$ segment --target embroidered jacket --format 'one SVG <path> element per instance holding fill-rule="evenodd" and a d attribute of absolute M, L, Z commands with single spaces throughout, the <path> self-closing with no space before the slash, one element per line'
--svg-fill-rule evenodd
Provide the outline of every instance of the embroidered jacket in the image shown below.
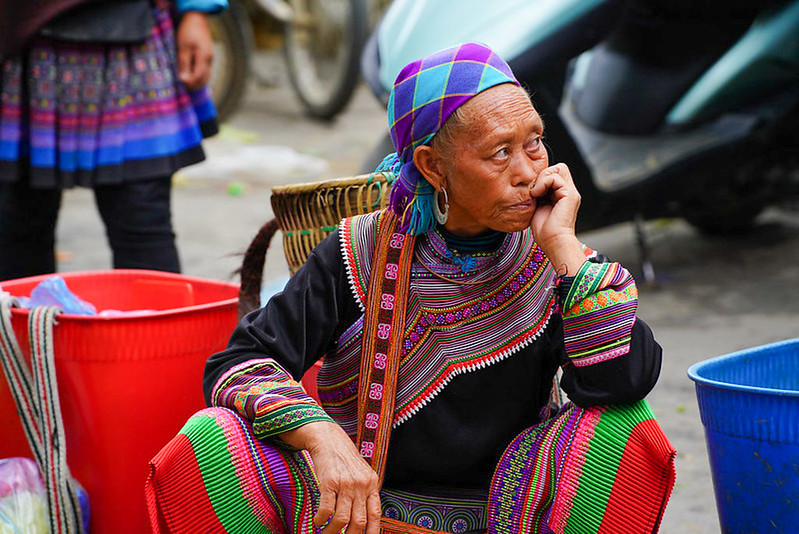
<path fill-rule="evenodd" d="M 546 404 L 553 376 L 559 365 L 565 370 L 560 383 L 572 401 L 582 406 L 640 400 L 653 386 L 660 368 L 660 350 L 647 326 L 635 318 L 637 299 L 635 284 L 629 273 L 617 263 L 585 262 L 560 304 L 554 293 L 555 272 L 528 231 L 507 235 L 496 253 L 476 257 L 473 268 L 464 274 L 439 234 L 432 231 L 417 240 L 417 256 L 413 266 L 391 442 L 385 480 L 386 487 L 419 487 L 442 483 L 485 489 L 501 450 L 519 432 L 537 422 L 541 408 Z M 233 408 L 251 421 L 258 438 L 269 438 L 316 420 L 335 420 L 354 438 L 356 431 L 358 377 L 364 306 L 376 236 L 376 213 L 349 218 L 313 252 L 307 263 L 290 281 L 285 291 L 271 300 L 266 307 L 244 318 L 225 351 L 210 358 L 206 370 L 205 388 L 209 404 Z M 326 354 L 318 379 L 321 407 L 296 382 L 309 367 Z M 459 285 L 435 277 L 430 270 L 452 279 L 483 284 Z M 596 254 L 586 248 L 589 259 Z"/>

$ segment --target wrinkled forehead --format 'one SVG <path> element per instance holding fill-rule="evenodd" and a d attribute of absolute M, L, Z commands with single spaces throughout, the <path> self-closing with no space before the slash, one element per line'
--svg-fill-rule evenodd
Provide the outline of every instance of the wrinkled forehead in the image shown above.
<path fill-rule="evenodd" d="M 458 129 L 464 129 L 480 131 L 488 127 L 513 126 L 522 124 L 527 128 L 535 128 L 543 131 L 543 121 L 534 106 L 528 92 L 519 86 L 508 84 L 503 84 L 491 88 L 476 96 L 464 104 L 448 122 L 457 117 L 459 121 Z"/>
<path fill-rule="evenodd" d="M 469 100 L 461 105 L 458 111 L 460 115 L 467 114 L 473 115 L 477 112 L 489 113 L 510 110 L 518 112 L 525 111 L 532 111 L 536 113 L 529 93 L 523 88 L 514 84 L 506 83 L 504 84 L 496 85 L 474 96 Z"/>

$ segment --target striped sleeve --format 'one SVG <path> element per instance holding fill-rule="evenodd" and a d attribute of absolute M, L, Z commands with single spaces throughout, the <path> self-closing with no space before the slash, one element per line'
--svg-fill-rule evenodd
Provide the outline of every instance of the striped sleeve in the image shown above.
<path fill-rule="evenodd" d="M 595 263 L 587 260 L 575 275 L 574 280 L 563 301 L 562 309 L 565 351 L 571 362 L 578 368 L 609 360 L 628 353 L 630 349 L 631 333 L 636 316 L 637 302 L 637 289 L 631 274 L 618 263 Z"/>
<path fill-rule="evenodd" d="M 232 409 L 248 420 L 252 422 L 255 435 L 259 438 L 271 437 L 315 421 L 332 421 L 321 406 L 307 394 L 300 384 L 296 381 L 276 362 L 270 358 L 247 361 L 230 369 L 219 378 L 212 391 L 211 398 L 212 405 Z"/>

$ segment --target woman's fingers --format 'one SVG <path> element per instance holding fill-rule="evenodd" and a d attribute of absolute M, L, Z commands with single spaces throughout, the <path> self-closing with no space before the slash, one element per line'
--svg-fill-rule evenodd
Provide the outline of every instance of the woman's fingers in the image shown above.
<path fill-rule="evenodd" d="M 559 163 L 543 170 L 530 187 L 530 194 L 536 201 L 536 207 L 531 220 L 531 227 L 536 240 L 542 248 L 551 243 L 564 242 L 563 237 L 568 237 L 569 242 L 575 233 L 577 215 L 581 198 L 576 188 L 568 168 L 565 164 Z"/>
<path fill-rule="evenodd" d="M 575 215 L 580 204 L 581 198 L 574 184 L 567 167 L 563 164 L 559 164 L 545 169 L 539 176 L 534 184 L 530 188 L 531 197 L 538 199 L 544 199 L 544 201 L 539 203 L 539 208 L 548 205 L 559 205 L 558 212 L 566 211 Z"/>
<path fill-rule="evenodd" d="M 551 190 L 558 198 L 563 196 L 572 189 L 576 192 L 570 172 L 565 164 L 560 163 L 543 170 L 538 176 L 530 188 L 531 196 L 535 198 L 545 197 Z"/>
<path fill-rule="evenodd" d="M 178 46 L 178 71 L 180 80 L 185 84 L 191 81 L 192 62 L 193 58 L 192 50 L 187 46 Z"/>
<path fill-rule="evenodd" d="M 195 55 L 193 72 L 194 76 L 194 89 L 204 86 L 209 82 L 212 70 L 212 64 L 214 55 L 213 42 L 210 40 L 201 39 L 198 44 Z"/>
<path fill-rule="evenodd" d="M 327 469 L 325 461 L 315 464 L 319 478 L 320 498 L 319 508 L 314 518 L 314 524 L 318 527 L 326 525 L 323 534 L 337 533 L 346 527 L 346 534 L 362 533 L 367 527 L 370 532 L 379 532 L 379 524 L 381 512 L 379 494 L 379 480 L 376 474 L 359 456 L 355 466 L 349 465 L 350 469 L 331 472 Z"/>
<path fill-rule="evenodd" d="M 352 509 L 352 501 L 350 497 L 345 495 L 339 495 L 336 502 L 336 508 L 330 521 L 327 526 L 323 529 L 322 534 L 338 534 L 350 521 Z"/>
<path fill-rule="evenodd" d="M 370 531 L 379 532 L 379 523 L 381 513 L 379 495 L 379 480 L 375 472 L 364 463 L 364 466 L 368 469 L 368 473 L 350 486 L 349 490 L 353 497 L 348 527 L 345 534 L 362 534 L 367 527 Z"/>
<path fill-rule="evenodd" d="M 339 533 L 345 527 L 347 533 L 362 533 L 366 528 L 371 532 L 379 533 L 380 507 L 379 493 L 380 485 L 379 477 L 359 453 L 349 436 L 338 425 L 326 423 L 317 423 L 315 427 L 308 426 L 285 433 L 285 438 L 288 443 L 306 448 L 311 454 L 320 492 L 319 508 L 314 517 L 314 524 L 318 527 L 324 526 L 323 534 Z"/>
<path fill-rule="evenodd" d="M 189 90 L 194 90 L 205 85 L 210 78 L 213 55 L 213 42 L 207 17 L 204 13 L 189 11 L 183 15 L 177 31 L 178 65 L 179 78 Z"/>
<path fill-rule="evenodd" d="M 328 523 L 327 527 L 323 530 L 323 534 L 340 532 L 342 528 L 347 527 L 345 534 L 360 534 L 368 527 L 370 532 L 379 533 L 379 524 L 381 512 L 379 496 L 375 490 L 368 498 L 366 492 L 357 490 L 351 486 L 347 488 L 342 488 L 338 493 L 330 490 L 323 490 L 320 497 L 320 504 L 319 509 L 313 520 L 315 526 L 320 527 Z"/>
<path fill-rule="evenodd" d="M 320 527 L 324 525 L 333 514 L 335 510 L 336 500 L 336 492 L 330 488 L 324 488 L 320 487 L 321 492 L 319 509 L 314 517 L 313 522 L 315 526 Z"/>
<path fill-rule="evenodd" d="M 380 530 L 380 520 L 382 513 L 379 493 L 376 491 L 369 496 L 366 505 L 368 525 L 367 526 L 366 534 L 379 534 Z"/>
<path fill-rule="evenodd" d="M 367 521 L 366 498 L 359 498 L 353 502 L 347 529 L 344 534 L 362 534 L 367 526 Z"/>

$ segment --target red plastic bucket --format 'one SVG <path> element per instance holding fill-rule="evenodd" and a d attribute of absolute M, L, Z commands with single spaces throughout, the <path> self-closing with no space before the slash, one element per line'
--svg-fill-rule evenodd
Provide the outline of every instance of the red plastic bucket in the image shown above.
<path fill-rule="evenodd" d="M 156 310 L 149 315 L 128 317 L 99 317 L 60 315 L 54 328 L 54 342 L 57 374 L 68 448 L 68 461 L 73 475 L 88 491 L 92 509 L 91 531 L 95 533 L 140 533 L 150 531 L 143 495 L 148 462 L 179 430 L 189 416 L 205 407 L 201 386 L 204 363 L 211 354 L 224 348 L 237 322 L 238 285 L 153 271 L 116 270 L 60 274 L 72 291 L 101 310 Z M 0 457 L 31 456 L 4 376 L 0 383 Z M 2 282 L 2 289 L 16 296 L 29 296 L 31 291 L 45 276 Z M 26 310 L 13 309 L 12 325 L 25 353 L 29 354 Z"/>

